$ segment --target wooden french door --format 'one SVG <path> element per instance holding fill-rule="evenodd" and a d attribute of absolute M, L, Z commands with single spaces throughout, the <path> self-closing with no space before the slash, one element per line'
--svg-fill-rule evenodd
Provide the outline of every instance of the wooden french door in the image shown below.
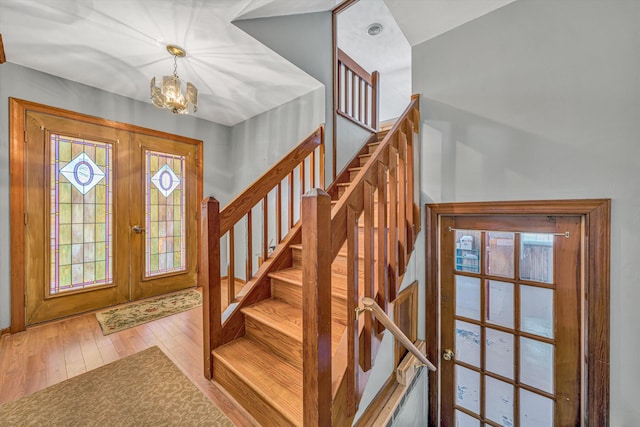
<path fill-rule="evenodd" d="M 196 161 L 199 144 L 145 135 L 138 127 L 134 130 L 103 124 L 26 110 L 24 155 L 25 265 L 12 268 L 24 268 L 26 299 L 26 321 L 27 325 L 194 286 L 196 286 L 198 170 Z"/>
<path fill-rule="evenodd" d="M 441 218 L 441 352 L 441 425 L 465 427 L 478 426 L 534 427 L 580 425 L 581 404 L 581 277 L 581 216 L 491 216 L 451 216 Z"/>

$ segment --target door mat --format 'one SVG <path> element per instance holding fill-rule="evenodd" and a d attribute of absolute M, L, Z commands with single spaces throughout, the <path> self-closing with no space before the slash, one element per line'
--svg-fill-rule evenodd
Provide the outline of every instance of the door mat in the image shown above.
<path fill-rule="evenodd" d="M 4 426 L 201 426 L 233 427 L 232 421 L 195 386 L 159 348 L 154 346 L 143 351 L 51 386 L 15 401 L 0 405 L 0 423 Z"/>
<path fill-rule="evenodd" d="M 202 297 L 200 293 L 194 289 L 191 289 L 182 291 L 120 306 L 96 313 L 96 317 L 104 335 L 107 335 L 164 317 L 194 308 L 202 304 Z"/>

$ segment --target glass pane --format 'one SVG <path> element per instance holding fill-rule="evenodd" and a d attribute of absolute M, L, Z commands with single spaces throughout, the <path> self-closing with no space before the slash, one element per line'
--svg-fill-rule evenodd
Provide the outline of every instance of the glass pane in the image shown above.
<path fill-rule="evenodd" d="M 480 326 L 457 320 L 456 321 L 456 339 L 455 346 L 456 360 L 458 360 L 480 368 Z"/>
<path fill-rule="evenodd" d="M 480 273 L 480 254 L 481 232 L 477 231 L 463 230 L 456 230 L 455 269 L 458 271 L 462 271 L 476 273 Z"/>
<path fill-rule="evenodd" d="M 513 386 L 507 383 L 485 375 L 485 403 L 485 417 L 506 427 L 513 427 L 513 415 L 514 397 Z"/>
<path fill-rule="evenodd" d="M 520 329 L 523 331 L 549 338 L 553 338 L 554 334 L 553 325 L 553 289 L 548 289 L 522 285 L 520 288 Z"/>
<path fill-rule="evenodd" d="M 456 315 L 462 316 L 476 320 L 480 320 L 480 279 L 477 278 L 455 275 L 456 291 Z"/>
<path fill-rule="evenodd" d="M 112 144 L 51 134 L 50 177 L 50 279 L 49 294 L 54 295 L 63 292 L 112 283 L 112 194 L 111 190 L 112 174 Z"/>
<path fill-rule="evenodd" d="M 554 345 L 522 337 L 520 339 L 520 378 L 521 382 L 552 394 L 554 389 Z"/>
<path fill-rule="evenodd" d="M 510 379 L 514 379 L 514 335 L 489 328 L 485 329 L 486 338 L 485 342 L 486 370 Z"/>
<path fill-rule="evenodd" d="M 554 236 L 551 234 L 542 234 L 522 233 L 521 238 L 520 267 L 520 279 L 549 283 L 553 283 L 553 242 Z"/>
<path fill-rule="evenodd" d="M 551 399 L 523 389 L 519 389 L 520 397 L 519 403 L 520 411 L 520 425 L 523 427 L 552 427 L 554 424 L 554 403 Z"/>
<path fill-rule="evenodd" d="M 185 164 L 185 157 L 146 150 L 145 155 L 146 164 L 145 213 L 146 232 L 145 245 L 145 277 L 149 277 L 179 271 L 184 271 L 186 267 L 185 240 L 185 195 L 186 191 L 184 182 Z"/>
<path fill-rule="evenodd" d="M 480 427 L 480 421 L 477 419 L 472 417 L 465 413 L 458 410 L 455 410 L 456 423 L 456 427 Z"/>
<path fill-rule="evenodd" d="M 480 375 L 479 373 L 457 365 L 455 366 L 456 388 L 456 404 L 469 410 L 479 415 L 480 409 L 479 401 L 480 397 L 479 391 L 480 389 Z"/>
<path fill-rule="evenodd" d="M 502 232 L 487 232 L 487 248 L 486 252 L 487 270 L 487 274 L 510 278 L 514 278 L 514 233 Z"/>
<path fill-rule="evenodd" d="M 496 281 L 487 281 L 486 308 L 486 322 L 512 328 L 514 325 L 514 285 L 511 283 Z"/>

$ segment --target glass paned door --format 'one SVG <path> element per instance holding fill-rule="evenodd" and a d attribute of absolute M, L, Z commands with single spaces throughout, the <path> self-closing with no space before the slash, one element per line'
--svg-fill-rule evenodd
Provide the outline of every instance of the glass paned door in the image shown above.
<path fill-rule="evenodd" d="M 579 420 L 580 400 L 580 280 L 580 217 L 541 218 L 535 217 L 486 218 L 482 217 L 446 217 L 442 223 L 442 327 L 441 336 L 443 353 L 448 355 L 442 359 L 441 419 L 443 425 L 516 426 L 535 425 L 539 427 L 573 425 Z"/>
<path fill-rule="evenodd" d="M 127 150 L 128 133 L 121 130 L 28 111 L 26 119 L 25 170 L 26 192 L 25 238 L 26 324 L 32 324 L 128 301 L 128 277 L 129 249 L 127 231 L 127 203 L 128 193 L 127 168 L 117 161 Z"/>
<path fill-rule="evenodd" d="M 131 169 L 137 172 L 133 179 L 140 184 L 132 186 L 130 213 L 131 211 L 131 225 L 132 261 L 131 288 L 133 300 L 196 286 L 197 244 L 197 182 L 196 167 L 197 146 L 139 134 L 134 137 L 133 143 L 136 153 L 132 158 Z"/>

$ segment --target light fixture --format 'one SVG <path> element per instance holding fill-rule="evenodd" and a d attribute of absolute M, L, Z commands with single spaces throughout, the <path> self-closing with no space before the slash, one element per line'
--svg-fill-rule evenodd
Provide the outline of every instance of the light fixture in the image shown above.
<path fill-rule="evenodd" d="M 367 31 L 369 35 L 374 36 L 375 36 L 382 32 L 383 28 L 383 26 L 379 23 L 373 23 L 368 27 Z"/>
<path fill-rule="evenodd" d="M 173 74 L 168 76 L 162 76 L 160 87 L 156 86 L 156 78 L 152 77 L 150 85 L 152 103 L 157 107 L 171 110 L 175 114 L 186 114 L 190 112 L 194 113 L 197 111 L 198 95 L 197 88 L 190 82 L 185 83 L 179 79 L 177 72 L 177 57 L 182 58 L 186 56 L 186 52 L 183 48 L 173 45 L 168 45 L 167 50 L 174 58 L 174 67 Z"/>

